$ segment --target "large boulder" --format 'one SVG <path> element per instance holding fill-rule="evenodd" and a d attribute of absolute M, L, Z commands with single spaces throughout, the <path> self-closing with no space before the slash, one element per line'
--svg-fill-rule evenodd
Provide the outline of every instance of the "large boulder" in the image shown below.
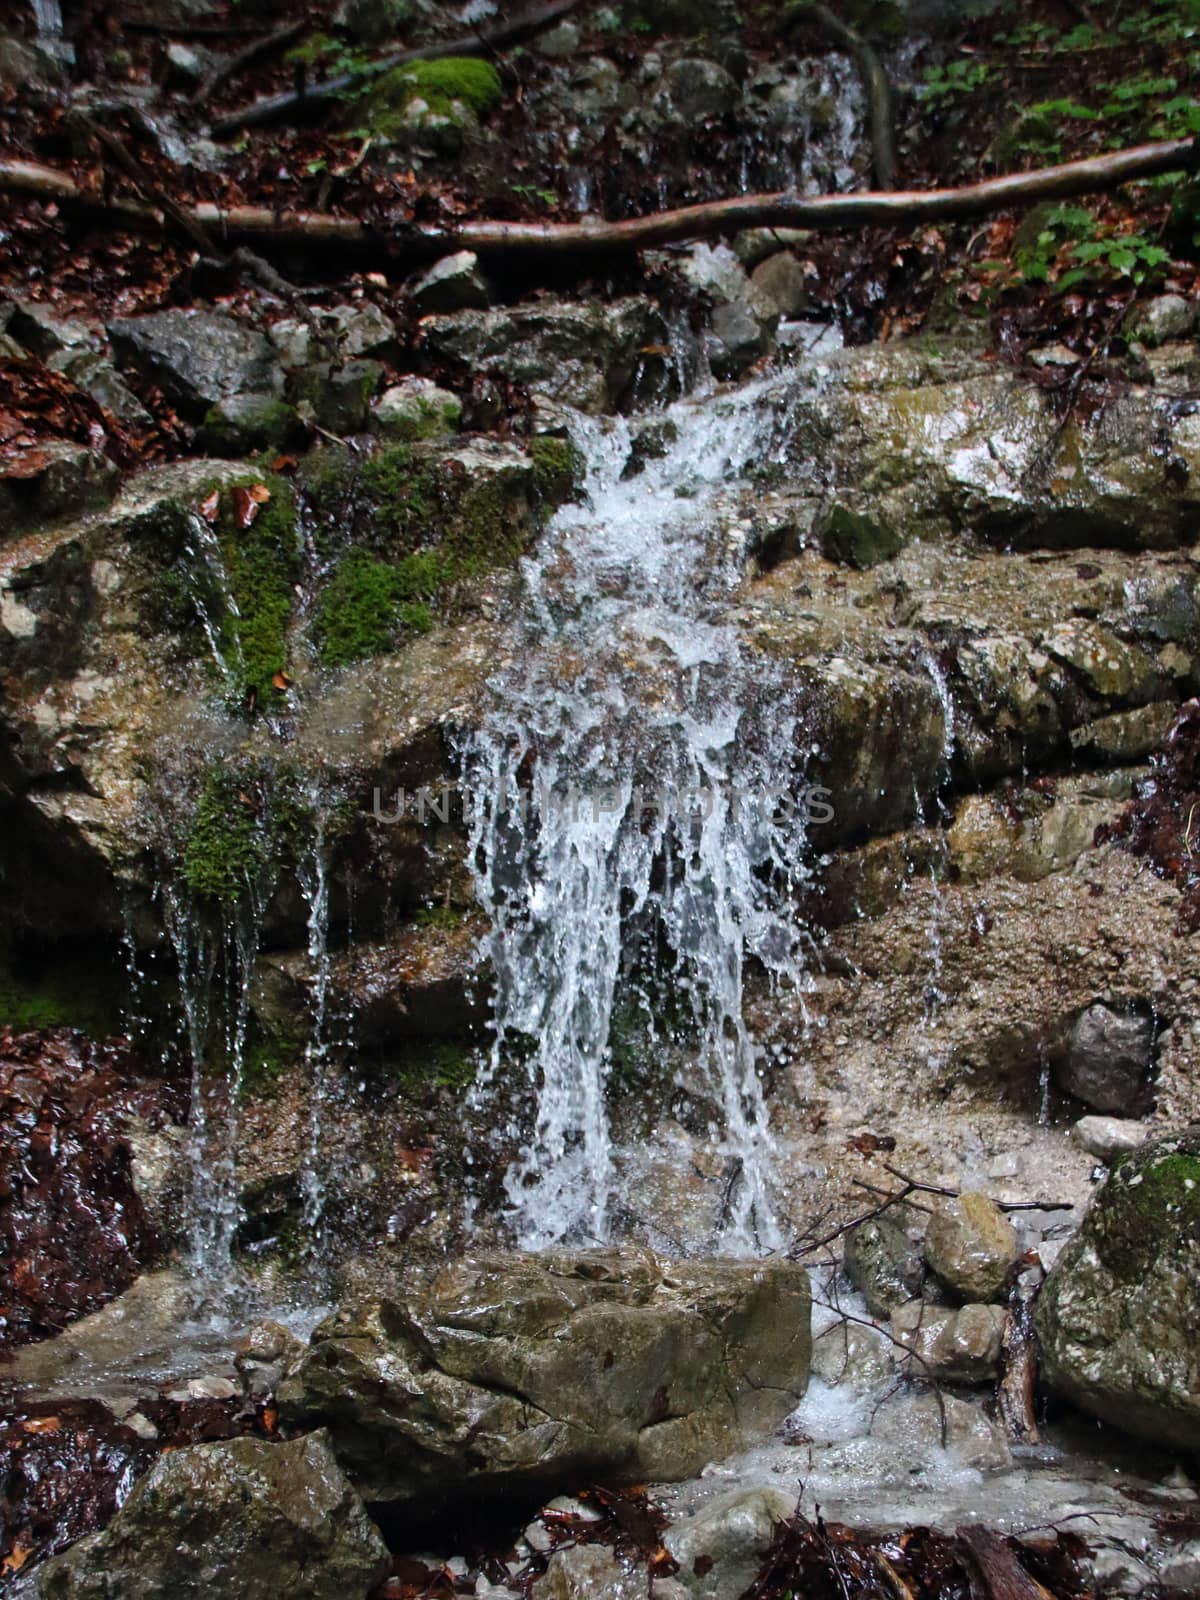
<path fill-rule="evenodd" d="M 194 310 L 174 309 L 113 321 L 106 330 L 120 359 L 136 367 L 146 379 L 159 385 L 170 400 L 189 416 L 199 418 L 220 401 L 237 393 L 278 394 L 283 388 L 283 377 L 274 348 L 266 336 L 242 325 L 227 315 Z"/>
<path fill-rule="evenodd" d="M 1080 1229 L 1060 1255 L 1039 1296 L 1035 1316 L 1047 1381 L 1069 1400 L 1120 1428 L 1161 1444 L 1200 1449 L 1200 1127 L 1185 1132 L 1149 1143 L 1118 1162 Z"/>
<path fill-rule="evenodd" d="M 460 1509 L 474 1498 L 540 1494 L 590 1478 L 678 1480 L 774 1427 L 798 1403 L 806 1387 L 811 1348 L 809 1284 L 805 1270 L 789 1262 L 660 1262 L 646 1251 L 562 1251 L 539 1254 L 480 1254 L 437 1267 L 402 1269 L 387 1283 L 385 1266 L 373 1261 L 364 1275 L 373 1287 L 315 1329 L 307 1355 L 280 1391 L 282 1414 L 292 1427 L 328 1426 L 338 1458 L 370 1503 L 389 1503 L 391 1513 L 415 1515 L 444 1501 Z"/>
<path fill-rule="evenodd" d="M 1142 1107 L 1152 1070 L 1155 1028 L 1153 1016 L 1145 1012 L 1120 1011 L 1098 1002 L 1084 1009 L 1072 1028 L 1067 1054 L 1055 1067 L 1060 1085 L 1097 1112 L 1127 1113 Z"/>
<path fill-rule="evenodd" d="M 489 310 L 469 310 L 426 318 L 422 324 L 423 340 L 434 354 L 461 362 L 474 371 L 505 376 L 535 391 L 594 413 L 614 408 L 630 390 L 645 346 L 662 342 L 663 330 L 659 312 L 647 299 L 630 298 L 609 303 L 544 301 L 518 307 Z"/>
<path fill-rule="evenodd" d="M 85 1538 L 52 1561 L 40 1573 L 39 1592 L 43 1600 L 182 1600 L 219 1595 L 235 1600 L 274 1600 L 279 1594 L 302 1593 L 309 1600 L 355 1600 L 366 1593 L 387 1560 L 387 1550 L 357 1495 L 340 1471 L 323 1434 L 313 1434 L 284 1445 L 248 1438 L 198 1445 L 161 1456 L 104 1532 Z"/>

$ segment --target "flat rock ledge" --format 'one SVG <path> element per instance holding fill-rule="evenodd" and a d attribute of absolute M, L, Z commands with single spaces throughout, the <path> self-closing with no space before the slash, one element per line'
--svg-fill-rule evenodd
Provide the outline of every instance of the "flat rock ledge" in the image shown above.
<path fill-rule="evenodd" d="M 289 1428 L 327 1428 L 337 1460 L 368 1503 L 399 1519 L 486 1498 L 536 1496 L 601 1475 L 606 1481 L 677 1480 L 697 1474 L 705 1464 L 768 1434 L 800 1401 L 807 1385 L 811 1352 L 811 1296 L 807 1272 L 791 1262 L 660 1261 L 648 1252 L 625 1249 L 480 1254 L 436 1267 L 390 1268 L 386 1256 L 358 1263 L 356 1295 L 314 1331 L 309 1348 L 280 1390 L 281 1418 Z"/>

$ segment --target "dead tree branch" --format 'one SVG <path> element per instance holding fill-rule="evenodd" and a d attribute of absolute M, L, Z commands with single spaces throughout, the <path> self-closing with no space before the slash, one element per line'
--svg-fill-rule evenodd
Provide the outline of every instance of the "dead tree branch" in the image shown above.
<path fill-rule="evenodd" d="M 308 26 L 307 19 L 302 18 L 253 41 L 230 57 L 215 64 L 202 80 L 191 98 L 191 106 L 205 105 L 223 85 L 239 76 L 251 66 L 280 52 L 304 34 Z"/>
<path fill-rule="evenodd" d="M 889 79 L 877 52 L 863 36 L 825 5 L 817 3 L 801 3 L 792 7 L 785 17 L 785 27 L 789 29 L 805 22 L 812 22 L 854 58 L 866 94 L 875 186 L 877 190 L 887 191 L 895 188 L 897 165 L 892 91 Z"/>
<path fill-rule="evenodd" d="M 452 57 L 484 55 L 529 38 L 579 6 L 583 0 L 550 0 L 514 17 L 448 40 L 394 52 L 352 71 L 307 86 L 301 90 L 261 99 L 213 121 L 210 131 L 215 138 L 231 136 L 242 129 L 284 121 L 296 115 L 305 116 L 337 100 L 369 80 L 408 63 Z"/>
<path fill-rule="evenodd" d="M 243 206 L 224 208 L 208 202 L 182 209 L 199 226 L 230 247 L 245 244 L 256 250 L 336 253 L 341 258 L 408 268 L 464 248 L 489 256 L 546 256 L 579 261 L 732 233 L 751 227 L 798 227 L 827 232 L 881 225 L 906 227 L 958 221 L 1037 201 L 1102 192 L 1165 172 L 1195 169 L 1200 155 L 1200 139 L 1184 139 L 1147 144 L 1025 173 L 1011 174 L 951 189 L 860 193 L 805 197 L 786 192 L 752 195 L 699 204 L 620 222 L 586 220 L 570 223 L 471 221 L 452 228 L 403 222 L 373 227 L 354 219 L 325 212 L 279 212 L 267 207 Z M 110 226 L 151 233 L 165 230 L 159 210 L 125 199 L 110 199 L 80 186 L 64 171 L 22 161 L 0 161 L 0 191 L 42 197 Z"/>

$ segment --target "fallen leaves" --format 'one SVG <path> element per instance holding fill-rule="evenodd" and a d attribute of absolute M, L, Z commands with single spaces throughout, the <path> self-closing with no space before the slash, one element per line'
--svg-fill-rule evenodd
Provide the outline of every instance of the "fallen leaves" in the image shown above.
<path fill-rule="evenodd" d="M 241 530 L 245 530 L 252 526 L 262 506 L 271 500 L 271 492 L 265 484 L 257 483 L 249 486 L 238 485 L 233 488 L 230 495 L 231 511 L 235 527 Z"/>

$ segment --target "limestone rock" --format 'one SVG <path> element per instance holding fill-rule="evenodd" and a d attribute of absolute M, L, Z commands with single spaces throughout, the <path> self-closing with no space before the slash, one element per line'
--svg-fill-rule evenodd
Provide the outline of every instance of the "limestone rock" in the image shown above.
<path fill-rule="evenodd" d="M 380 362 L 369 359 L 356 359 L 339 366 L 329 363 L 319 363 L 296 374 L 291 383 L 291 394 L 302 416 L 311 415 L 319 426 L 340 437 L 357 433 L 365 427 L 371 402 L 384 382 L 385 370 Z"/>
<path fill-rule="evenodd" d="M 450 1496 L 457 1507 L 474 1499 L 570 1485 L 593 1475 L 619 1479 L 678 1479 L 776 1425 L 796 1405 L 806 1386 L 810 1351 L 808 1275 L 790 1262 L 679 1261 L 666 1266 L 644 1251 L 563 1251 L 534 1254 L 482 1254 L 435 1267 L 401 1270 L 389 1281 L 378 1257 L 365 1267 L 376 1287 L 321 1324 L 294 1374 L 280 1389 L 281 1412 L 294 1427 L 329 1426 L 338 1458 L 366 1497 L 414 1515 Z"/>
<path fill-rule="evenodd" d="M 1109 1164 L 1139 1148 L 1145 1142 L 1146 1130 L 1139 1122 L 1111 1116 L 1088 1115 L 1079 1119 L 1072 1127 L 1072 1136 L 1088 1153 Z"/>
<path fill-rule="evenodd" d="M 931 1453 L 943 1447 L 955 1454 L 963 1465 L 983 1471 L 1005 1470 L 1011 1463 L 1011 1453 L 1001 1430 L 973 1405 L 948 1395 L 940 1397 L 932 1392 L 912 1396 L 881 1410 L 871 1428 L 872 1438 L 885 1440 L 925 1467 Z"/>
<path fill-rule="evenodd" d="M 1196 1352 L 1200 1345 L 1200 1129 L 1147 1143 L 1120 1161 L 1097 1196 L 1092 1209 L 1055 1264 L 1036 1302 L 1035 1319 L 1047 1381 L 1067 1399 L 1118 1427 L 1159 1443 L 1191 1450 L 1200 1449 L 1200 1394 L 1195 1375 Z"/>
<path fill-rule="evenodd" d="M 943 1203 L 931 1216 L 925 1240 L 925 1258 L 933 1273 L 956 1295 L 966 1302 L 989 1302 L 1001 1295 L 1009 1270 L 1020 1255 L 1016 1233 L 997 1207 L 984 1194 L 968 1191 Z"/>
<path fill-rule="evenodd" d="M 326 1437 L 318 1432 L 284 1445 L 248 1438 L 192 1446 L 160 1457 L 104 1532 L 87 1537 L 50 1562 L 40 1574 L 39 1594 L 46 1600 L 106 1600 L 117 1592 L 126 1600 L 186 1600 L 220 1594 L 244 1600 L 271 1600 L 293 1589 L 315 1600 L 342 1600 L 365 1593 L 387 1558 L 386 1546 L 333 1457 Z"/>
<path fill-rule="evenodd" d="M 751 275 L 751 281 L 757 292 L 771 302 L 780 317 L 795 318 L 805 310 L 809 301 L 807 281 L 803 268 L 793 253 L 784 249 L 770 256 L 755 267 Z"/>
<path fill-rule="evenodd" d="M 670 1527 L 663 1542 L 679 1565 L 678 1579 L 696 1600 L 738 1600 L 750 1587 L 773 1540 L 776 1527 L 795 1513 L 796 1497 L 779 1489 L 760 1488 L 736 1489 L 709 1502 L 693 1516 Z"/>
<path fill-rule="evenodd" d="M 389 439 L 410 441 L 452 435 L 458 432 L 462 415 L 462 406 L 457 396 L 424 378 L 408 377 L 399 384 L 386 389 L 374 406 L 370 420 L 372 430 Z"/>
<path fill-rule="evenodd" d="M 467 311 L 425 319 L 422 337 L 434 353 L 459 360 L 475 370 L 507 376 L 539 393 L 595 413 L 614 407 L 629 388 L 638 369 L 641 349 L 662 337 L 659 313 L 646 299 L 630 298 L 606 304 L 597 302 L 577 303 L 549 300 L 511 308 Z"/>
<path fill-rule="evenodd" d="M 189 416 L 199 417 L 224 397 L 244 393 L 279 394 L 284 384 L 272 344 L 266 337 L 223 314 L 192 310 L 168 310 L 109 323 L 107 332 L 120 359 L 137 367 L 147 378 L 161 386 L 167 397 Z"/>
<path fill-rule="evenodd" d="M 884 1214 L 860 1224 L 846 1235 L 844 1247 L 844 1267 L 849 1280 L 862 1294 L 872 1315 L 884 1318 L 894 1307 L 902 1305 L 919 1295 L 926 1274 L 920 1247 L 912 1243 L 904 1229 L 897 1220 Z"/>
<path fill-rule="evenodd" d="M 440 259 L 416 280 L 412 288 L 413 297 L 421 314 L 451 313 L 471 309 L 486 309 L 489 304 L 489 295 L 477 255 L 469 251 L 460 251 Z"/>
<path fill-rule="evenodd" d="M 305 435 L 295 408 L 273 394 L 238 394 L 223 399 L 210 409 L 196 438 L 201 447 L 217 456 L 234 458 L 263 450 L 279 451 Z"/>
<path fill-rule="evenodd" d="M 1117 1011 L 1101 1003 L 1094 1003 L 1079 1016 L 1072 1028 L 1067 1056 L 1056 1065 L 1056 1076 L 1062 1087 L 1096 1111 L 1129 1113 L 1144 1099 L 1153 1064 L 1154 1018 L 1142 1013 Z"/>
<path fill-rule="evenodd" d="M 1170 340 L 1189 338 L 1196 325 L 1196 307 L 1192 301 L 1179 294 L 1163 294 L 1151 298 L 1140 309 L 1128 336 L 1152 347 Z"/>
<path fill-rule="evenodd" d="M 98 450 L 64 441 L 49 440 L 0 464 L 0 526 L 6 534 L 36 522 L 62 518 L 104 505 L 112 496 L 118 477 L 116 465 Z"/>
<path fill-rule="evenodd" d="M 918 1358 L 913 1367 L 914 1375 L 967 1383 L 987 1383 L 994 1379 L 998 1373 L 1006 1314 L 1002 1307 L 995 1305 L 968 1304 L 956 1310 L 919 1301 L 912 1301 L 892 1312 L 891 1323 L 894 1336 Z"/>
<path fill-rule="evenodd" d="M 672 62 L 664 76 L 664 88 L 680 118 L 688 124 L 716 119 L 729 113 L 737 102 L 739 95 L 737 84 L 727 70 L 716 62 L 703 58 L 685 57 Z"/>
<path fill-rule="evenodd" d="M 550 1557 L 545 1573 L 531 1586 L 532 1600 L 642 1600 L 646 1593 L 647 1581 L 644 1570 L 633 1570 L 608 1547 L 597 1544 L 581 1544 L 558 1551 Z"/>

